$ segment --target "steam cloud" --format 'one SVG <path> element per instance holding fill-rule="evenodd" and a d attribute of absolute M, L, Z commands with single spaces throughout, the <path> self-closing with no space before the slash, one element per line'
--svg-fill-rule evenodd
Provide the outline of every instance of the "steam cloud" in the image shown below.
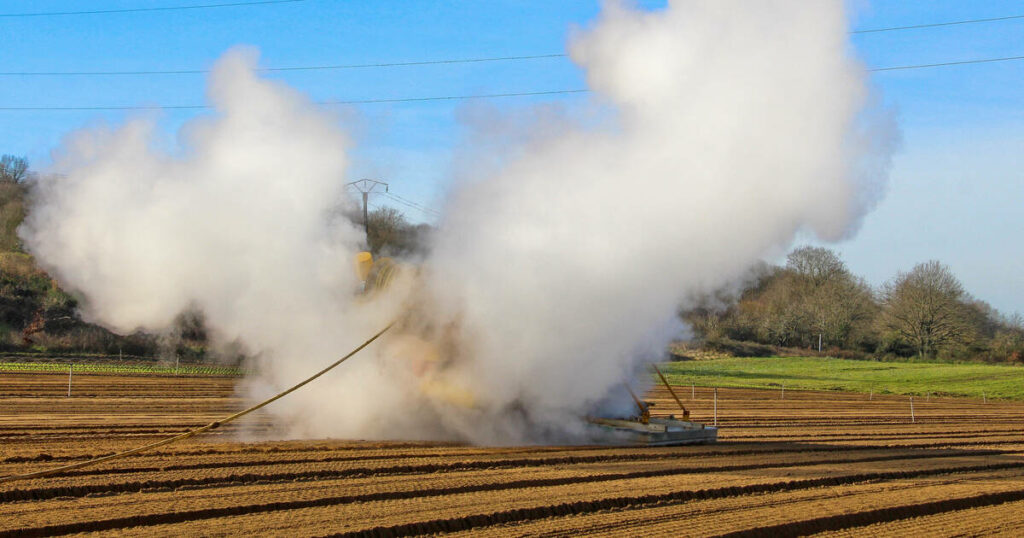
<path fill-rule="evenodd" d="M 570 41 L 571 58 L 586 71 L 595 110 L 585 121 L 546 113 L 517 137 L 518 143 L 453 186 L 429 256 L 375 299 L 356 297 L 360 285 L 351 267 L 362 233 L 337 214 L 345 180 L 347 140 L 334 119 L 285 86 L 254 77 L 255 56 L 247 50 L 226 53 L 210 77 L 210 99 L 217 113 L 186 125 L 178 155 L 157 150 L 152 121 L 136 120 L 114 130 L 87 130 L 72 135 L 56 158 L 56 176 L 41 180 L 22 238 L 47 270 L 83 298 L 83 315 L 116 331 L 165 329 L 184 308 L 200 309 L 218 342 L 241 342 L 256 358 L 260 372 L 241 389 L 253 399 L 267 396 L 303 378 L 398 316 L 399 331 L 330 375 L 270 407 L 287 435 L 375 438 L 452 438 L 488 443 L 579 439 L 579 415 L 624 406 L 621 383 L 645 361 L 658 356 L 675 328 L 670 320 L 688 295 L 736 280 L 754 261 L 781 252 L 801 230 L 833 241 L 850 235 L 884 188 L 893 132 L 883 116 L 869 114 L 864 70 L 848 51 L 845 9 L 840 2 L 686 0 L 654 13 L 610 3 L 590 29 L 578 31 Z M 484 139 L 501 130 L 489 123 L 473 126 Z M 424 359 L 423 342 L 445 357 Z"/>

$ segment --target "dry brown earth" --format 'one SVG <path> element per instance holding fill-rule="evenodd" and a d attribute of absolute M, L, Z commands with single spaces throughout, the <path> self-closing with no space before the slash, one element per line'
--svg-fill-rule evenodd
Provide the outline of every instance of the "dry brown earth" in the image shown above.
<path fill-rule="evenodd" d="M 909 398 L 840 393 L 764 391 L 720 389 L 718 395 L 719 444 L 703 446 L 648 448 L 618 447 L 479 447 L 432 443 L 388 443 L 322 440 L 245 443 L 237 440 L 241 431 L 250 434 L 268 429 L 265 417 L 254 416 L 197 439 L 48 478 L 0 484 L 0 536 L 34 536 L 94 533 L 144 535 L 359 535 L 398 536 L 445 533 L 503 536 L 602 536 L 984 535 L 1021 535 L 1024 527 L 1024 404 L 947 398 L 916 399 L 912 424 Z M 204 424 L 241 408 L 230 378 L 82 375 L 75 378 L 74 397 L 66 397 L 66 377 L 58 374 L 0 374 L 0 475 L 27 472 L 121 451 Z M 713 422 L 713 389 L 682 387 L 678 391 L 697 419 Z M 663 388 L 649 395 L 661 414 L 673 413 L 673 402 Z"/>

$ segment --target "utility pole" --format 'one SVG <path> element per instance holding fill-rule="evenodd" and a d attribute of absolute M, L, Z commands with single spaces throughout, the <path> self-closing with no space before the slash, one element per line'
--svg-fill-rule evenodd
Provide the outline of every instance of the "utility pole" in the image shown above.
<path fill-rule="evenodd" d="M 346 186 L 352 187 L 361 193 L 362 201 L 362 211 L 363 215 L 364 231 L 366 235 L 367 243 L 369 245 L 368 216 L 368 195 L 380 186 L 384 186 L 384 193 L 388 192 L 389 187 L 388 183 L 372 179 L 364 179 L 366 178 L 347 183 Z"/>

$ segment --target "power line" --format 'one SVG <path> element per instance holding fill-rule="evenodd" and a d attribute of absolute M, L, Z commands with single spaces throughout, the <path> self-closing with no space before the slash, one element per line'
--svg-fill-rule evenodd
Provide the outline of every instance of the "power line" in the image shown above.
<path fill-rule="evenodd" d="M 444 95 L 433 97 L 410 97 L 340 100 L 323 100 L 313 101 L 315 105 L 367 105 L 380 104 L 380 102 L 415 102 L 435 100 L 481 99 L 503 97 L 521 97 L 533 95 L 554 95 L 568 93 L 584 93 L 591 90 L 585 89 L 569 89 L 567 90 L 535 91 L 526 91 L 510 93 L 480 93 L 473 95 Z M 0 111 L 142 111 L 165 110 L 199 110 L 213 108 L 208 105 L 143 105 L 140 106 L 84 107 L 0 107 Z"/>
<path fill-rule="evenodd" d="M 429 208 L 391 193 L 386 192 L 381 194 L 399 203 L 433 216 L 441 216 L 440 212 Z"/>
<path fill-rule="evenodd" d="M 456 100 L 488 98 L 497 98 L 550 95 L 582 93 L 586 93 L 590 91 L 589 89 L 568 89 L 566 90 L 558 90 L 527 92 L 501 93 L 452 96 L 421 97 L 405 98 L 387 98 L 356 100 L 336 100 L 320 101 L 315 104 L 331 105 L 346 104 L 367 104 L 412 102 L 433 101 Z"/>
<path fill-rule="evenodd" d="M 188 10 L 228 7 L 274 4 L 301 2 L 306 0 L 261 0 L 257 1 L 237 2 L 212 4 L 177 6 L 134 8 L 100 10 L 78 11 L 50 12 L 18 13 L 8 13 L 0 14 L 0 18 L 38 17 L 53 16 L 83 15 L 163 11 Z"/>
<path fill-rule="evenodd" d="M 257 69 L 260 72 L 275 72 L 362 69 L 454 64 L 512 61 L 524 61 L 568 57 L 564 52 L 548 54 L 449 59 L 351 64 L 296 66 L 286 66 Z M 20 71 L 0 72 L 0 76 L 128 76 L 151 75 L 188 75 L 209 73 L 211 69 L 181 69 L 179 70 L 137 70 L 115 71 Z M 62 12 L 27 14 L 0 14 L 0 17 L 9 17 L 123 12 L 206 8 L 296 2 L 306 0 L 266 0 L 253 2 L 242 2 L 188 6 L 73 12 Z M 1001 17 L 953 21 L 925 24 L 849 31 L 850 34 L 865 34 L 958 25 L 1022 19 L 1024 15 L 1012 15 Z"/>
<path fill-rule="evenodd" d="M 420 211 L 431 216 L 441 217 L 441 212 L 429 208 L 417 203 L 394 194 L 387 191 L 382 192 L 378 191 L 373 194 L 379 194 L 391 199 L 393 201 L 406 206 Z M 376 210 L 382 209 L 383 206 L 376 204 L 368 203 L 368 206 Z"/>
<path fill-rule="evenodd" d="M 399 201 L 410 204 L 423 207 L 423 208 L 428 210 L 433 211 L 433 210 L 427 208 L 421 204 L 404 198 L 396 194 L 388 192 L 387 195 L 398 200 Z"/>
<path fill-rule="evenodd" d="M 440 216 L 440 212 L 429 208 L 395 195 L 388 193 L 383 194 L 394 201 L 433 216 Z"/>
<path fill-rule="evenodd" d="M 560 90 L 463 95 L 396 98 L 382 98 L 351 100 L 333 100 L 315 101 L 314 103 L 320 105 L 369 104 L 422 102 L 515 97 L 557 95 L 588 93 L 590 89 L 566 89 Z M 213 107 L 206 105 L 116 105 L 114 106 L 38 106 L 16 107 L 0 107 L 0 111 L 108 111 L 131 110 L 163 110 L 208 109 Z M 976 64 L 1024 60 L 1024 56 L 980 59 L 939 63 L 896 66 L 866 69 L 869 72 L 878 72 Z"/>
<path fill-rule="evenodd" d="M 947 22 L 893 27 L 872 29 L 856 30 L 849 32 L 852 34 L 858 34 L 875 33 L 916 29 L 931 28 L 936 27 L 980 23 L 1001 21 L 1024 18 L 1024 15 L 1012 15 L 1003 17 L 952 21 Z"/>
<path fill-rule="evenodd" d="M 1015 56 L 1013 57 L 993 58 L 939 63 L 902 66 L 898 66 L 868 69 L 869 72 L 894 71 L 898 70 L 917 69 L 937 67 L 997 62 L 1007 61 L 1024 60 L 1024 56 Z"/>
<path fill-rule="evenodd" d="M 545 54 L 537 55 L 450 59 L 380 63 L 296 66 L 264 68 L 255 69 L 259 72 L 276 72 L 353 69 L 395 67 L 492 62 L 530 60 L 566 57 L 566 54 Z M 99 76 L 156 75 L 203 74 L 210 73 L 212 69 L 187 69 L 185 70 L 147 70 L 125 71 L 22 71 L 0 72 L 0 76 Z"/>

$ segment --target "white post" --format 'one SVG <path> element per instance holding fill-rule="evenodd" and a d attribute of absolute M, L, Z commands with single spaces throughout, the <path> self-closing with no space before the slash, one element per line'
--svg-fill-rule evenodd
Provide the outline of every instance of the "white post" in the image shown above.
<path fill-rule="evenodd" d="M 176 375 L 178 375 L 179 366 L 180 360 L 180 356 L 176 354 L 175 374 Z"/>
<path fill-rule="evenodd" d="M 916 423 L 916 420 L 914 412 L 913 396 L 911 396 L 910 399 L 910 409 L 911 413 L 912 423 Z"/>
<path fill-rule="evenodd" d="M 717 397 L 718 391 L 717 386 L 714 390 L 714 426 L 718 427 L 717 426 Z"/>
<path fill-rule="evenodd" d="M 987 398 L 985 394 L 985 392 L 983 392 L 983 403 L 987 404 Z"/>
<path fill-rule="evenodd" d="M 926 402 L 930 402 L 930 392 L 928 393 L 926 393 Z"/>
<path fill-rule="evenodd" d="M 785 386 L 783 384 L 781 390 L 781 395 L 780 399 L 784 399 Z"/>
<path fill-rule="evenodd" d="M 71 364 L 70 366 L 69 364 L 68 386 L 67 397 L 71 397 L 72 391 L 72 380 L 73 364 Z"/>
<path fill-rule="evenodd" d="M 869 391 L 869 401 L 873 400 L 873 389 Z"/>
<path fill-rule="evenodd" d="M 820 354 L 822 347 L 822 336 L 820 332 L 819 334 L 818 345 L 818 350 Z"/>
<path fill-rule="evenodd" d="M 695 398 L 695 384 L 693 383 L 691 383 L 691 400 L 694 400 Z"/>

